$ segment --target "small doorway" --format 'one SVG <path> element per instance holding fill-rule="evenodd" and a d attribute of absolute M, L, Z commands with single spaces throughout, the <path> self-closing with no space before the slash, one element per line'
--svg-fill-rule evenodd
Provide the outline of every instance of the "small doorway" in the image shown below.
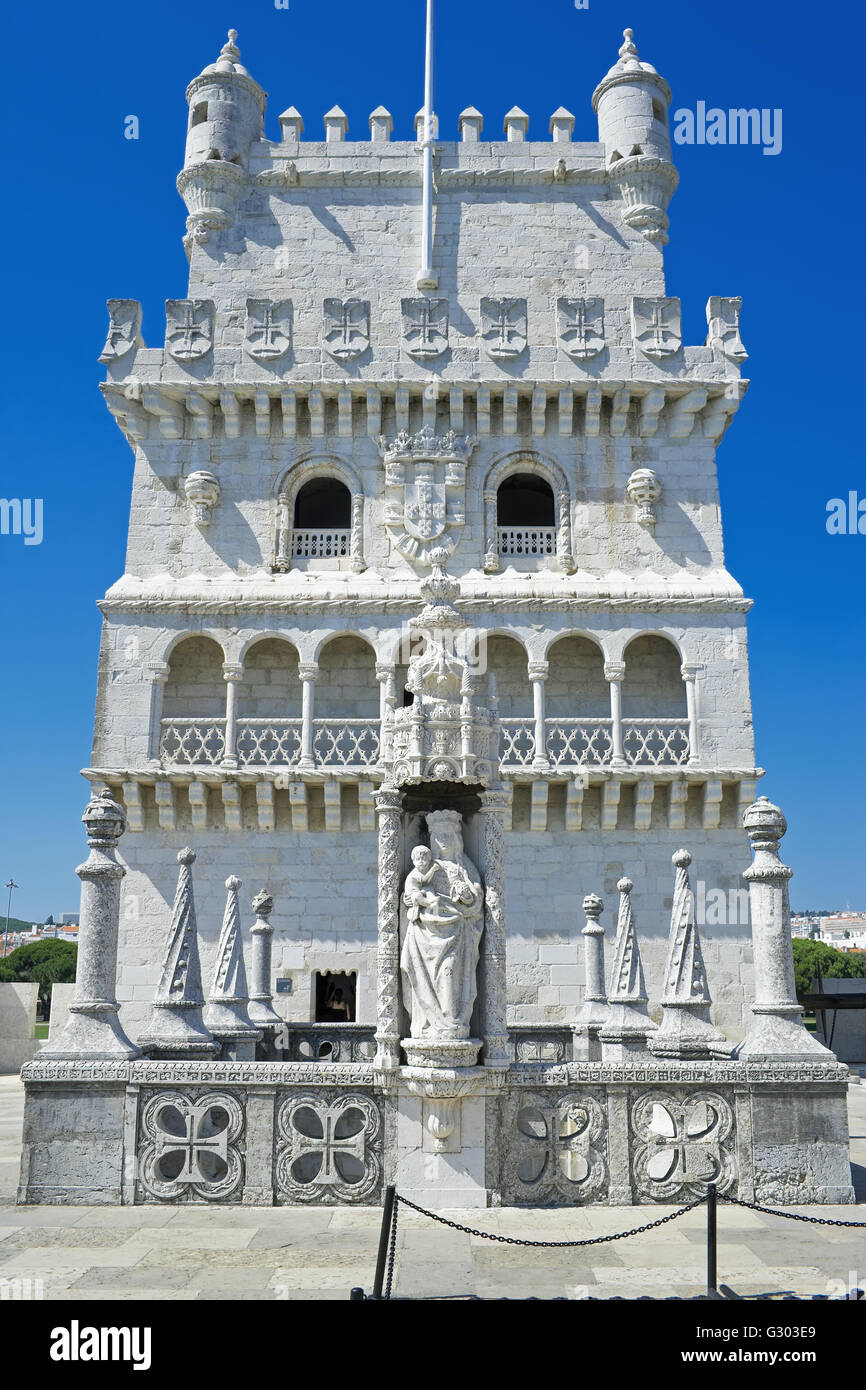
<path fill-rule="evenodd" d="M 315 1023 L 352 1023 L 356 1021 L 356 994 L 357 976 L 355 972 L 316 972 L 315 981 Z"/>

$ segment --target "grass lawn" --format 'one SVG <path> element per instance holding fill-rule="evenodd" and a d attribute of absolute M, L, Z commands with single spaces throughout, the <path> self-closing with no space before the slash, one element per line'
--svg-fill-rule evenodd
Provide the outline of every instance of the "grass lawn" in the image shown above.
<path fill-rule="evenodd" d="M 43 1039 L 47 1039 L 49 1031 L 49 1023 L 38 1023 L 35 1027 L 35 1032 L 34 1036 L 36 1040 Z"/>

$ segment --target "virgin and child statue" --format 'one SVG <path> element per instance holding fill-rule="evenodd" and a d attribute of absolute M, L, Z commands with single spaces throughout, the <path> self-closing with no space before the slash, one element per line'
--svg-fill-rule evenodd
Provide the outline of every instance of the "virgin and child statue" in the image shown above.
<path fill-rule="evenodd" d="M 464 852 L 461 814 L 455 811 L 435 811 L 426 816 L 431 846 L 419 845 L 411 852 L 412 868 L 404 883 L 402 901 L 404 907 L 401 958 L 404 1003 L 411 1019 L 411 1038 L 464 1040 L 470 1037 L 470 1020 L 477 993 L 477 971 L 484 916 L 484 896 L 478 869 Z"/>

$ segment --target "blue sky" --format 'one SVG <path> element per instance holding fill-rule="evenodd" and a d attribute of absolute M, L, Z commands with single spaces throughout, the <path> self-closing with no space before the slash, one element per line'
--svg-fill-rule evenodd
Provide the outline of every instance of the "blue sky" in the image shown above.
<path fill-rule="evenodd" d="M 530 134 L 547 139 L 549 114 L 562 103 L 577 115 L 575 139 L 597 138 L 590 93 L 616 57 L 624 25 L 633 26 L 642 58 L 652 61 L 674 87 L 673 108 L 752 106 L 783 111 L 782 152 L 767 157 L 757 147 L 682 146 L 675 153 L 682 180 L 671 207 L 672 232 L 666 258 L 669 293 L 682 297 L 685 341 L 703 342 L 708 295 L 744 295 L 742 327 L 753 385 L 719 452 L 728 566 L 757 604 L 749 621 L 758 764 L 769 770 L 761 789 L 784 807 L 791 823 L 784 854 L 796 873 L 791 892 L 795 906 L 865 906 L 863 573 L 866 536 L 827 534 L 826 502 L 855 490 L 866 499 L 860 426 L 863 326 L 862 82 L 858 68 L 862 7 L 830 1 L 819 6 L 732 0 L 711 7 L 684 0 L 592 0 L 584 11 L 568 0 L 437 0 L 437 107 L 442 138 L 454 138 L 459 110 L 473 102 L 493 135 L 515 101 L 531 115 Z M 108 296 L 142 300 L 146 342 L 161 341 L 165 298 L 185 295 L 187 263 L 181 245 L 185 211 L 173 184 L 184 154 L 186 83 L 216 57 L 229 26 L 237 26 L 244 63 L 270 94 L 266 133 L 278 139 L 278 113 L 291 103 L 303 111 L 308 137 L 320 138 L 322 114 L 337 101 L 350 117 L 349 138 L 365 136 L 369 112 L 382 101 L 395 115 L 395 138 L 406 138 L 423 95 L 423 1 L 291 0 L 286 10 L 267 0 L 153 0 L 138 6 L 91 0 L 85 9 L 50 3 L 15 6 L 4 22 L 5 167 L 3 384 L 2 496 L 44 499 L 44 543 L 25 548 L 21 537 L 0 536 L 2 628 L 0 875 L 20 883 L 12 914 L 35 919 L 77 909 L 85 787 L 77 771 L 89 761 L 99 630 L 95 601 L 122 572 L 133 458 L 97 392 Z M 139 117 L 139 140 L 124 139 L 124 118 Z"/>

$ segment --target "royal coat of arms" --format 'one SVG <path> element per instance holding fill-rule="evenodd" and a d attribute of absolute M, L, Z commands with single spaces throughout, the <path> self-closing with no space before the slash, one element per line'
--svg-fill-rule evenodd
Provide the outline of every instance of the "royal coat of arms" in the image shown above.
<path fill-rule="evenodd" d="M 396 547 L 409 561 L 429 565 L 431 552 L 437 548 L 451 553 L 455 548 L 465 521 L 465 486 L 466 466 L 476 442 L 473 438 L 458 436 L 452 431 L 439 437 L 430 426 L 413 435 L 403 430 L 394 439 L 380 438 L 380 449 L 385 467 L 385 522 Z"/>

